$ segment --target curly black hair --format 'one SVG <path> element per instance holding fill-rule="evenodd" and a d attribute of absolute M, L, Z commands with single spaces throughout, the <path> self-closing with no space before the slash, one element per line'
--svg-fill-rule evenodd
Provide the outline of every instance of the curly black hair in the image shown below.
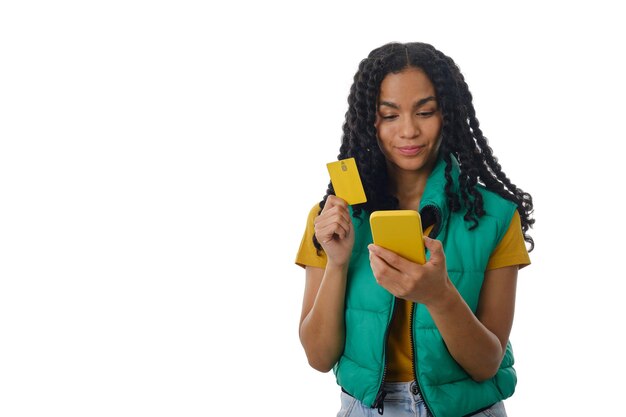
<path fill-rule="evenodd" d="M 370 213 L 377 210 L 390 210 L 398 208 L 398 199 L 389 191 L 386 159 L 379 148 L 376 127 L 377 104 L 381 82 L 387 74 L 400 72 L 411 67 L 422 69 L 434 86 L 438 105 L 442 113 L 442 120 L 440 153 L 446 163 L 445 175 L 447 182 L 445 189 L 450 209 L 456 212 L 466 207 L 465 219 L 475 227 L 485 213 L 482 196 L 476 189 L 477 184 L 483 184 L 486 188 L 515 203 L 520 216 L 525 241 L 529 243 L 531 252 L 534 247 L 534 242 L 527 232 L 534 223 L 532 197 L 512 183 L 503 171 L 480 128 L 468 86 L 459 68 L 451 58 L 426 43 L 389 43 L 373 50 L 360 64 L 353 81 L 348 99 L 349 108 L 346 113 L 339 159 L 355 157 L 368 201 L 353 207 L 354 216 L 358 216 L 363 210 Z M 459 193 L 453 191 L 452 167 L 451 154 L 458 160 L 460 168 L 458 180 Z M 331 182 L 319 206 L 321 212 L 329 195 L 335 195 Z M 321 246 L 314 237 L 314 244 L 319 251 Z"/>

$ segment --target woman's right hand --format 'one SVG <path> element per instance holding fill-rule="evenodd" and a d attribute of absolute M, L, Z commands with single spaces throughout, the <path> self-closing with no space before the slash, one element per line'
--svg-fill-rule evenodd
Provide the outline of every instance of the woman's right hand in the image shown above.
<path fill-rule="evenodd" d="M 345 326 L 344 315 L 348 268 L 354 241 L 354 230 L 348 204 L 340 198 L 329 195 L 322 211 L 314 220 L 315 237 L 326 253 L 327 261 L 325 268 L 307 266 L 305 287 L 300 325 L 300 339 L 310 365 L 321 372 L 329 372 L 340 358 L 345 345 Z"/>
<path fill-rule="evenodd" d="M 328 262 L 340 266 L 346 266 L 349 261 L 354 243 L 354 230 L 347 203 L 342 199 L 333 195 L 329 195 L 322 211 L 316 219 L 314 223 L 315 229 L 315 236 L 327 255 Z"/>

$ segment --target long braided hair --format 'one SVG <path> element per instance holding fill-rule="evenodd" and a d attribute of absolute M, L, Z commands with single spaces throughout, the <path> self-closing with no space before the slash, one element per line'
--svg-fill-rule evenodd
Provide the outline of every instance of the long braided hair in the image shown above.
<path fill-rule="evenodd" d="M 353 214 L 358 217 L 363 210 L 370 213 L 377 210 L 390 210 L 398 208 L 398 199 L 389 192 L 386 160 L 377 143 L 376 119 L 378 98 L 381 82 L 387 74 L 400 72 L 406 68 L 413 67 L 423 70 L 434 86 L 438 105 L 442 113 L 441 143 L 440 150 L 446 164 L 445 172 L 446 182 L 445 193 L 451 210 L 456 212 L 465 207 L 464 219 L 474 228 L 485 213 L 482 196 L 475 187 L 480 183 L 489 190 L 516 204 L 520 217 L 525 241 L 529 243 L 531 252 L 534 247 L 534 242 L 527 232 L 534 223 L 532 197 L 512 183 L 502 170 L 479 126 L 469 89 L 459 68 L 452 59 L 427 43 L 390 43 L 373 50 L 360 64 L 353 81 L 348 99 L 349 106 L 343 126 L 343 135 L 338 159 L 355 158 L 368 200 L 365 204 L 353 205 Z M 459 163 L 458 192 L 453 192 L 452 163 L 450 155 L 454 155 Z M 320 205 L 320 213 L 329 195 L 335 195 L 331 182 Z M 319 251 L 322 247 L 313 236 L 314 244 Z"/>

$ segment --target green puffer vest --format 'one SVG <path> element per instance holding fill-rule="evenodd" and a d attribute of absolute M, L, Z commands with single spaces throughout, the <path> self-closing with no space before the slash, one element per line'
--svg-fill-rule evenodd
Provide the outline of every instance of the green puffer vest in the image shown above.
<path fill-rule="evenodd" d="M 363 211 L 361 217 L 352 219 L 355 229 L 355 242 L 349 267 L 345 307 L 346 330 L 344 351 L 334 370 L 338 384 L 349 394 L 371 407 L 380 407 L 385 369 L 385 353 L 387 332 L 395 305 L 395 297 L 376 283 L 369 263 L 368 244 L 373 242 L 367 216 Z M 516 208 L 515 204 L 481 187 L 477 188 L 483 197 L 486 214 L 479 219 L 479 225 L 471 231 L 463 218 L 465 210 L 450 213 L 445 196 L 445 163 L 440 157 L 428 179 L 420 205 L 423 224 L 435 224 L 431 236 L 442 242 L 446 259 L 449 277 L 471 309 L 476 311 L 485 271 L 490 255 L 506 232 Z M 516 384 L 516 373 L 512 366 L 514 362 L 512 350 L 509 343 L 499 371 L 492 379 L 476 383 L 457 363 L 449 353 L 439 331 L 425 306 L 414 303 L 412 315 L 412 334 L 415 375 L 425 403 L 434 417 L 459 417 L 472 414 L 512 395 Z M 452 178 L 458 178 L 459 165 L 453 157 Z"/>

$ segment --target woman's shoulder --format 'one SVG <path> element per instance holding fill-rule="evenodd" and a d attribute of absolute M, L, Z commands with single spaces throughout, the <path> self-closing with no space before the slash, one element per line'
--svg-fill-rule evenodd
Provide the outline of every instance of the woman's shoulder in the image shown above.
<path fill-rule="evenodd" d="M 309 211 L 308 216 L 309 221 L 311 221 L 315 219 L 319 214 L 321 210 L 320 207 L 320 203 L 318 202 L 314 204 Z"/>

